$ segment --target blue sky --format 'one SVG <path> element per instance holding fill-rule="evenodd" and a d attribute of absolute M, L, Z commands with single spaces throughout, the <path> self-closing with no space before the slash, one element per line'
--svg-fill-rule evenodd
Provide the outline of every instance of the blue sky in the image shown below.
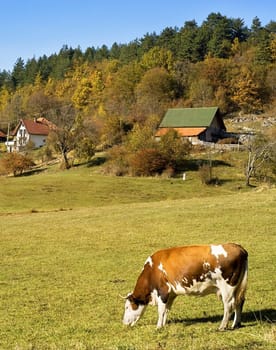
<path fill-rule="evenodd" d="M 127 43 L 148 33 L 156 32 L 158 35 L 165 27 L 182 27 L 185 21 L 194 19 L 200 26 L 211 12 L 218 12 L 228 17 L 244 19 L 246 25 L 250 27 L 253 19 L 256 15 L 265 26 L 271 20 L 276 21 L 276 0 L 270 0 L 98 0 L 0 0 L 0 70 L 11 70 L 19 56 L 26 62 L 28 59 L 58 52 L 64 44 L 74 48 L 78 46 L 84 51 L 89 46 L 99 47 L 105 44 L 109 47 L 115 42 L 120 43 Z"/>

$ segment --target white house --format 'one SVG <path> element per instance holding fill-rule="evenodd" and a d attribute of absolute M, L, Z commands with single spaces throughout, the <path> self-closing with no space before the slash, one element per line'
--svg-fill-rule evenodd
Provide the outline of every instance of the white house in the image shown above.
<path fill-rule="evenodd" d="M 45 118 L 37 118 L 33 120 L 27 119 L 21 119 L 15 129 L 12 133 L 13 137 L 13 141 L 7 141 L 6 144 L 8 152 L 18 152 L 28 144 L 28 142 L 32 142 L 35 148 L 42 147 L 45 143 L 50 130 L 55 126 Z"/>

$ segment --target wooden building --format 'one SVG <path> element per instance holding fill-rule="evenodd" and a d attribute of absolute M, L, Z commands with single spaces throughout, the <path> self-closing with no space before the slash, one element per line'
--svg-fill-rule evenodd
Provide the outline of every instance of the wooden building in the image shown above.
<path fill-rule="evenodd" d="M 225 135 L 226 131 L 225 125 L 219 111 L 219 107 L 203 107 L 201 108 L 178 108 L 168 109 L 156 132 L 155 137 L 158 139 L 172 129 L 176 130 L 180 136 L 189 140 L 193 144 L 197 144 L 201 142 L 216 142 Z"/>

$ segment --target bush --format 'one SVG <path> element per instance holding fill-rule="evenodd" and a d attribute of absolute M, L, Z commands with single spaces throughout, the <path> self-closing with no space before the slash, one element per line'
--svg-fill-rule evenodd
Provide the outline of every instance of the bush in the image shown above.
<path fill-rule="evenodd" d="M 29 156 L 25 156 L 25 155 L 13 152 L 11 153 L 7 153 L 0 161 L 2 173 L 6 174 L 13 173 L 14 176 L 19 175 L 20 175 L 26 170 L 34 166 L 34 163 Z"/>
<path fill-rule="evenodd" d="M 158 148 L 164 157 L 167 161 L 167 165 L 175 170 L 183 167 L 183 163 L 185 159 L 190 152 L 191 148 L 191 144 L 187 141 L 183 141 L 183 140 L 175 130 L 169 130 L 165 135 L 161 137 L 160 141 L 158 144 Z"/>
<path fill-rule="evenodd" d="M 212 174 L 212 166 L 207 164 L 203 164 L 199 169 L 199 175 L 201 179 L 202 184 L 209 185 L 219 185 L 220 183 L 219 179 L 217 177 L 213 177 Z"/>
<path fill-rule="evenodd" d="M 104 171 L 113 175 L 122 176 L 127 174 L 135 176 L 152 176 L 158 174 L 164 173 L 164 176 L 172 177 L 176 172 L 183 168 L 185 159 L 190 151 L 190 142 L 184 142 L 177 132 L 173 130 L 162 136 L 160 141 L 158 143 L 153 137 L 153 128 L 148 124 L 143 126 L 137 125 L 128 136 L 127 141 L 122 145 L 113 147 L 108 153 L 108 161 L 105 167 Z"/>
<path fill-rule="evenodd" d="M 130 164 L 133 175 L 140 176 L 152 176 L 157 174 L 161 174 L 167 166 L 167 161 L 164 157 L 161 152 L 155 149 L 144 149 L 139 151 L 132 156 L 130 160 Z"/>
<path fill-rule="evenodd" d="M 107 154 L 107 162 L 104 168 L 104 172 L 110 174 L 118 176 L 122 176 L 127 174 L 129 172 L 128 153 L 124 146 L 115 146 L 109 150 Z"/>
<path fill-rule="evenodd" d="M 42 147 L 37 151 L 36 158 L 34 159 L 41 161 L 42 163 L 44 162 L 48 162 L 54 159 L 53 153 L 51 148 L 47 145 Z"/>

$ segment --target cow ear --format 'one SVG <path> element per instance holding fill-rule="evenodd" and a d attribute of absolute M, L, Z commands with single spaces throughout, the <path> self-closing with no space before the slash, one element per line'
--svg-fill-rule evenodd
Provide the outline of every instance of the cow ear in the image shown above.
<path fill-rule="evenodd" d="M 126 299 L 130 301 L 131 303 L 135 303 L 135 300 L 132 294 L 129 294 Z"/>
<path fill-rule="evenodd" d="M 137 298 L 134 298 L 131 294 L 128 299 L 130 303 L 132 310 L 137 310 L 139 306 L 139 304 L 136 299 Z"/>

